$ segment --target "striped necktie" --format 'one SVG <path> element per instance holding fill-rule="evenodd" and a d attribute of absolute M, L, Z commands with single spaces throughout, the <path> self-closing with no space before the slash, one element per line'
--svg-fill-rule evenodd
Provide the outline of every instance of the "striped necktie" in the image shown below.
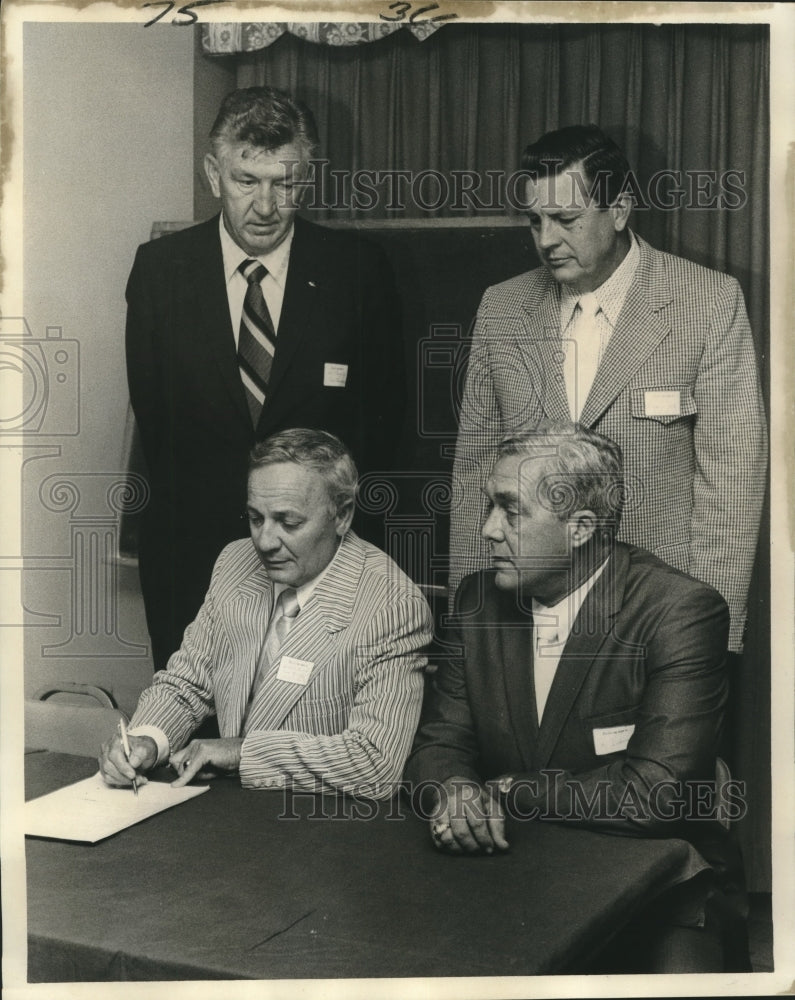
<path fill-rule="evenodd" d="M 264 265 L 255 260 L 247 259 L 238 268 L 249 283 L 244 301 L 238 340 L 238 364 L 253 425 L 256 427 L 265 400 L 276 343 L 276 332 L 262 292 L 261 282 L 268 272 Z"/>

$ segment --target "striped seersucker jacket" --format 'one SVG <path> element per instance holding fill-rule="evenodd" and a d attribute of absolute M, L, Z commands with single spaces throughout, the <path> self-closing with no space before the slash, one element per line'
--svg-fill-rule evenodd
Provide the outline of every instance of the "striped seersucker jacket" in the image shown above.
<path fill-rule="evenodd" d="M 731 611 L 730 649 L 740 649 L 766 479 L 767 437 L 754 348 L 741 290 L 734 278 L 656 250 L 638 237 L 641 259 L 579 421 L 616 441 L 623 450 L 628 493 L 619 539 L 649 550 L 668 563 L 719 590 Z M 571 420 L 560 351 L 559 286 L 544 267 L 486 289 L 477 316 L 460 416 L 455 461 L 450 553 L 452 593 L 463 576 L 488 564 L 488 548 L 479 536 L 486 509 L 481 489 L 493 463 L 495 445 L 505 433 L 532 428 L 542 420 Z"/>
<path fill-rule="evenodd" d="M 300 611 L 280 653 L 312 664 L 307 684 L 278 679 L 274 672 L 261 684 L 247 720 L 240 767 L 241 782 L 248 787 L 287 787 L 304 791 L 350 791 L 380 799 L 394 793 L 418 723 L 423 691 L 424 649 L 433 633 L 430 610 L 423 595 L 387 555 L 348 531 L 329 569 Z M 229 543 L 218 558 L 207 597 L 194 622 L 186 630 L 182 646 L 142 694 L 131 724 L 156 726 L 166 735 L 172 753 L 186 744 L 195 728 L 215 709 L 222 737 L 239 736 L 270 614 L 272 585 L 249 539 Z"/>

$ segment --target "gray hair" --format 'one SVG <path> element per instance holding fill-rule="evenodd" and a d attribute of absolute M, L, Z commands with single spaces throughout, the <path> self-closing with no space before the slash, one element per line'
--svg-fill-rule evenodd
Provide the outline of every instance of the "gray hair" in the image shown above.
<path fill-rule="evenodd" d="M 576 510 L 591 510 L 601 522 L 618 530 L 625 497 L 622 453 L 620 447 L 610 439 L 580 424 L 568 422 L 542 422 L 533 429 L 506 436 L 498 445 L 497 457 L 522 456 L 542 461 L 546 471 L 538 484 L 538 501 L 564 521 Z M 555 451 L 549 454 L 551 445 Z"/>
<path fill-rule="evenodd" d="M 305 160 L 309 160 L 316 154 L 318 147 L 318 136 L 316 124 L 311 110 L 301 102 L 294 99 L 287 92 L 266 86 L 244 88 L 233 91 L 224 98 L 209 135 L 214 153 L 218 154 L 222 144 L 226 142 L 243 142 L 272 152 L 287 144 L 296 143 L 301 149 Z"/>
<path fill-rule="evenodd" d="M 355 503 L 358 474 L 354 461 L 348 449 L 339 438 L 326 431 L 303 428 L 292 428 L 277 433 L 256 444 L 250 453 L 249 473 L 259 468 L 282 463 L 293 463 L 313 469 L 325 479 L 330 503 L 338 515 L 348 506 Z"/>

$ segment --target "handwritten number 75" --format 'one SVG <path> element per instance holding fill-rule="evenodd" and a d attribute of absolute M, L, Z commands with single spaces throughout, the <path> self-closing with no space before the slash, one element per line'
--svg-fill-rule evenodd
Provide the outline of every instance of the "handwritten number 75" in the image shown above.
<path fill-rule="evenodd" d="M 194 24 L 198 21 L 198 17 L 192 8 L 218 3 L 228 2 L 228 0 L 191 0 L 193 1 L 178 8 L 177 13 L 185 16 L 188 20 L 179 20 L 172 18 L 172 24 L 179 26 Z M 164 10 L 153 19 L 145 23 L 144 27 L 151 26 L 171 12 L 175 5 L 175 0 L 152 0 L 152 2 L 146 2 L 141 5 L 145 8 L 163 6 Z"/>

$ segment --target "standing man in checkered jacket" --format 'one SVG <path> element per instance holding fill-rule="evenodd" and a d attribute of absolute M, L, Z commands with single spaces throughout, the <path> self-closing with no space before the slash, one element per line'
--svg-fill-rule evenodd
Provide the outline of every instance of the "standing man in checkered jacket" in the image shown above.
<path fill-rule="evenodd" d="M 620 539 L 647 549 L 670 564 L 719 590 L 731 611 L 730 650 L 740 651 L 766 478 L 767 437 L 754 348 L 741 290 L 736 279 L 652 248 L 629 229 L 631 170 L 622 151 L 594 125 L 569 127 L 547 134 L 525 150 L 521 167 L 528 172 L 527 205 L 534 242 L 543 266 L 486 290 L 477 315 L 459 424 L 455 461 L 450 556 L 452 593 L 464 575 L 488 564 L 487 547 L 480 536 L 486 504 L 480 488 L 497 443 L 506 433 L 530 430 L 542 420 L 574 420 L 616 441 L 624 452 L 628 491 Z"/>

